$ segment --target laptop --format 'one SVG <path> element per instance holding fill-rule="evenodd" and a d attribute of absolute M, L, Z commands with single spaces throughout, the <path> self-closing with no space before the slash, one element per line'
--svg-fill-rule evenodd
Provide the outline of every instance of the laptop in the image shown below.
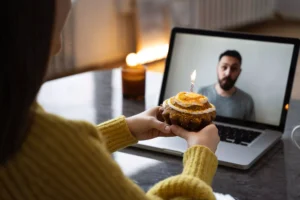
<path fill-rule="evenodd" d="M 193 92 L 197 92 L 206 95 L 210 102 L 215 104 L 217 115 L 214 121 L 218 128 L 221 141 L 216 152 L 220 165 L 241 169 L 249 169 L 265 153 L 280 140 L 284 130 L 295 72 L 299 49 L 299 40 L 294 38 L 286 38 L 217 31 L 176 28 L 172 29 L 170 43 L 158 105 L 162 105 L 163 101 L 182 91 L 190 91 L 191 85 L 191 74 L 196 69 L 196 78 L 194 84 Z M 188 148 L 185 140 L 178 137 L 166 138 L 160 137 L 153 139 L 139 142 L 135 146 L 140 148 L 181 156 Z"/>

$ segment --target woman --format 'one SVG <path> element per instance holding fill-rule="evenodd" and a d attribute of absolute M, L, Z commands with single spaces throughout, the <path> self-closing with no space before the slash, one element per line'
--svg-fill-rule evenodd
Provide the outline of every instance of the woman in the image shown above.
<path fill-rule="evenodd" d="M 217 160 L 214 154 L 219 140 L 216 127 L 212 124 L 198 133 L 188 132 L 176 126 L 169 127 L 155 118 L 159 106 L 129 118 L 121 117 L 109 121 L 97 126 L 81 121 L 68 120 L 46 112 L 34 101 L 43 81 L 49 59 L 59 51 L 61 45 L 60 34 L 68 14 L 71 4 L 70 0 L 20 0 L 18 1 L 7 1 L 8 5 L 7 23 L 2 35 L 2 48 L 6 49 L 5 53 L 1 55 L 2 65 L 1 69 L 0 96 L 1 115 L 0 126 L 0 199 L 14 200 L 33 199 L 67 199 L 78 200 L 86 199 L 90 200 L 97 199 L 176 199 L 183 198 L 206 199 L 215 199 L 210 186 L 217 166 Z M 163 180 L 152 188 L 146 194 L 139 188 L 123 175 L 119 167 L 110 157 L 110 153 L 142 140 L 162 136 L 173 136 L 174 134 L 182 137 L 187 140 L 189 147 L 184 156 L 184 169 L 182 174 Z"/>

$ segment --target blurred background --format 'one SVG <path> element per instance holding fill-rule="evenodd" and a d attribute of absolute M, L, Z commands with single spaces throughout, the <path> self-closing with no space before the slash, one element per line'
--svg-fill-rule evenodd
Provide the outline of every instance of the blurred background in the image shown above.
<path fill-rule="evenodd" d="M 78 0 L 80 1 L 73 0 L 73 8 L 63 32 L 64 43 L 62 51 L 52 60 L 47 75 L 47 79 L 50 80 L 86 71 L 104 69 L 118 67 L 126 64 L 126 57 L 129 62 L 138 62 L 146 65 L 154 71 L 163 71 L 164 67 L 164 60 L 167 54 L 170 32 L 173 27 L 185 27 L 215 30 L 225 30 L 258 34 L 295 37 L 300 38 L 300 0 Z M 300 68 L 298 63 L 298 68 L 296 75 L 295 85 L 300 85 Z M 294 90 L 292 96 L 297 99 L 300 99 L 300 91 Z"/>

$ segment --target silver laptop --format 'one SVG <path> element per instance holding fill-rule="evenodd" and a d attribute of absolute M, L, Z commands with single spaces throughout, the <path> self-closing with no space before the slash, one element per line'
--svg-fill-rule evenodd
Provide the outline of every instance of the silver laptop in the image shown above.
<path fill-rule="evenodd" d="M 170 43 L 159 101 L 160 106 L 165 99 L 172 97 L 181 91 L 190 91 L 191 85 L 191 74 L 196 69 L 196 78 L 193 91 L 206 95 L 211 103 L 215 104 L 217 115 L 215 122 L 218 128 L 221 140 L 216 153 L 220 165 L 243 169 L 248 169 L 281 138 L 284 129 L 293 82 L 299 49 L 299 40 L 292 38 L 284 38 L 237 33 L 179 28 L 173 28 Z M 181 156 L 187 149 L 186 141 L 178 137 L 172 138 L 158 138 L 139 142 L 135 147 Z"/>

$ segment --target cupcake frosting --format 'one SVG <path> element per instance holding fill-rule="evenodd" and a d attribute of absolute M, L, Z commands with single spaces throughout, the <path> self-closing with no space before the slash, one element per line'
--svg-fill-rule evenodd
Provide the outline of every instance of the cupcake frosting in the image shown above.
<path fill-rule="evenodd" d="M 190 92 L 180 92 L 175 96 L 168 99 L 163 102 L 163 107 L 164 107 L 168 106 L 177 111 L 189 114 L 193 114 L 197 115 L 202 114 L 213 112 L 215 111 L 215 109 L 214 105 L 210 104 L 208 101 L 207 97 L 203 95 Z"/>

